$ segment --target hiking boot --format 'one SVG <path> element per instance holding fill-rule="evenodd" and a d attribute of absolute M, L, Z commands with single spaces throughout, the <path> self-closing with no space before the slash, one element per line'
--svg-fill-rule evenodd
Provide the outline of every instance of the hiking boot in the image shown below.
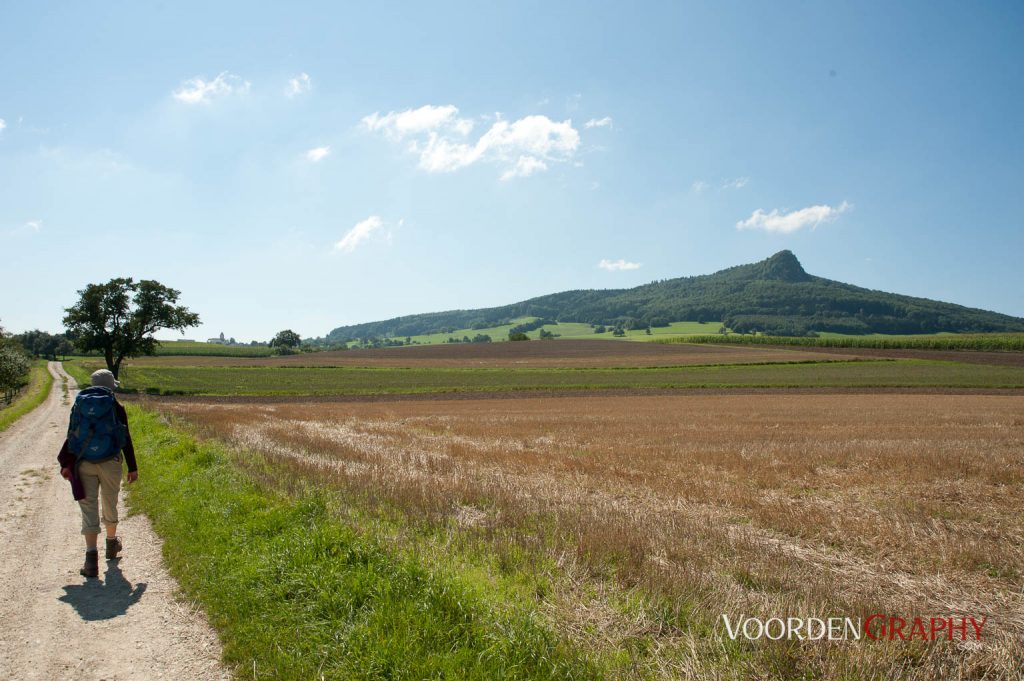
<path fill-rule="evenodd" d="M 117 554 L 122 550 L 123 546 L 119 538 L 106 538 L 106 551 L 105 556 L 107 560 L 110 560 L 118 558 Z"/>
<path fill-rule="evenodd" d="M 94 578 L 98 577 L 98 551 L 94 549 L 86 551 L 85 562 L 79 573 L 88 578 Z"/>

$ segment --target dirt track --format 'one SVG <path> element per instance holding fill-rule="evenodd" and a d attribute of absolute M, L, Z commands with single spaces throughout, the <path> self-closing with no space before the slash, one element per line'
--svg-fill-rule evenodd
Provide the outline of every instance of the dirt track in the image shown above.
<path fill-rule="evenodd" d="M 215 634 L 199 611 L 174 597 L 178 586 L 162 566 L 161 544 L 144 515 L 127 517 L 122 499 L 119 532 L 125 547 L 120 560 L 103 562 L 101 545 L 100 579 L 87 580 L 78 574 L 85 548 L 80 533 L 80 515 L 67 483 L 60 477 L 55 458 L 64 437 L 69 409 L 61 390 L 62 367 L 54 361 L 48 368 L 57 379 L 46 402 L 0 435 L 0 463 L 5 473 L 0 479 L 0 538 L 7 549 L 0 564 L 0 679 L 227 679 L 231 675 L 219 665 L 220 645 Z M 139 455 L 140 475 L 145 476 L 145 451 Z"/>

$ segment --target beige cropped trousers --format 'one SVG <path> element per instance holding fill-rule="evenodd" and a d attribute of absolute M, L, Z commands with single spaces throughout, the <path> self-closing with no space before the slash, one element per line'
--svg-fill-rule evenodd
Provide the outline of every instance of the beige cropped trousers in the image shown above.
<path fill-rule="evenodd" d="M 82 534 L 98 534 L 100 530 L 100 505 L 102 509 L 102 522 L 107 527 L 118 524 L 118 514 L 117 505 L 122 476 L 122 464 L 120 456 L 101 462 L 81 461 L 78 467 L 78 475 L 82 481 L 86 496 L 79 501 L 82 517 Z"/>

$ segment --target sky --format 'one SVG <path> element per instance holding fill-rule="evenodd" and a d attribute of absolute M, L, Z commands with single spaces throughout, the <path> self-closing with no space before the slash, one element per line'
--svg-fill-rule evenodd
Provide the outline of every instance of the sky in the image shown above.
<path fill-rule="evenodd" d="M 568 289 L 632 287 L 655 280 L 709 273 L 792 249 L 809 273 L 862 286 L 1024 316 L 1024 87 L 1024 5 L 1017 3 L 749 2 L 109 3 L 6 3 L 0 27 L 0 322 L 7 331 L 62 330 L 61 318 L 85 285 L 125 276 L 171 285 L 203 322 L 185 336 L 267 340 L 284 327 L 313 338 L 342 325 L 430 311 L 495 306 Z"/>

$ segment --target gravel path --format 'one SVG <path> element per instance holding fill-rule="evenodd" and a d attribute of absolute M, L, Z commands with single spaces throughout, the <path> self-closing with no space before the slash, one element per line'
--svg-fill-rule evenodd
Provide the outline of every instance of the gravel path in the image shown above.
<path fill-rule="evenodd" d="M 102 561 L 102 536 L 100 578 L 87 580 L 78 574 L 84 555 L 79 510 L 57 468 L 56 455 L 63 441 L 75 384 L 56 361 L 48 365 L 56 380 L 47 401 L 0 435 L 0 539 L 7 550 L 0 559 L 0 679 L 105 679 L 228 679 L 232 675 L 219 664 L 221 647 L 215 633 L 199 610 L 177 598 L 177 585 L 161 563 L 161 543 L 143 514 L 126 517 L 123 498 L 119 533 L 125 546 L 120 561 Z M 139 452 L 140 475 L 145 476 L 145 452 Z M 65 399 L 61 379 L 68 379 L 69 394 Z"/>

